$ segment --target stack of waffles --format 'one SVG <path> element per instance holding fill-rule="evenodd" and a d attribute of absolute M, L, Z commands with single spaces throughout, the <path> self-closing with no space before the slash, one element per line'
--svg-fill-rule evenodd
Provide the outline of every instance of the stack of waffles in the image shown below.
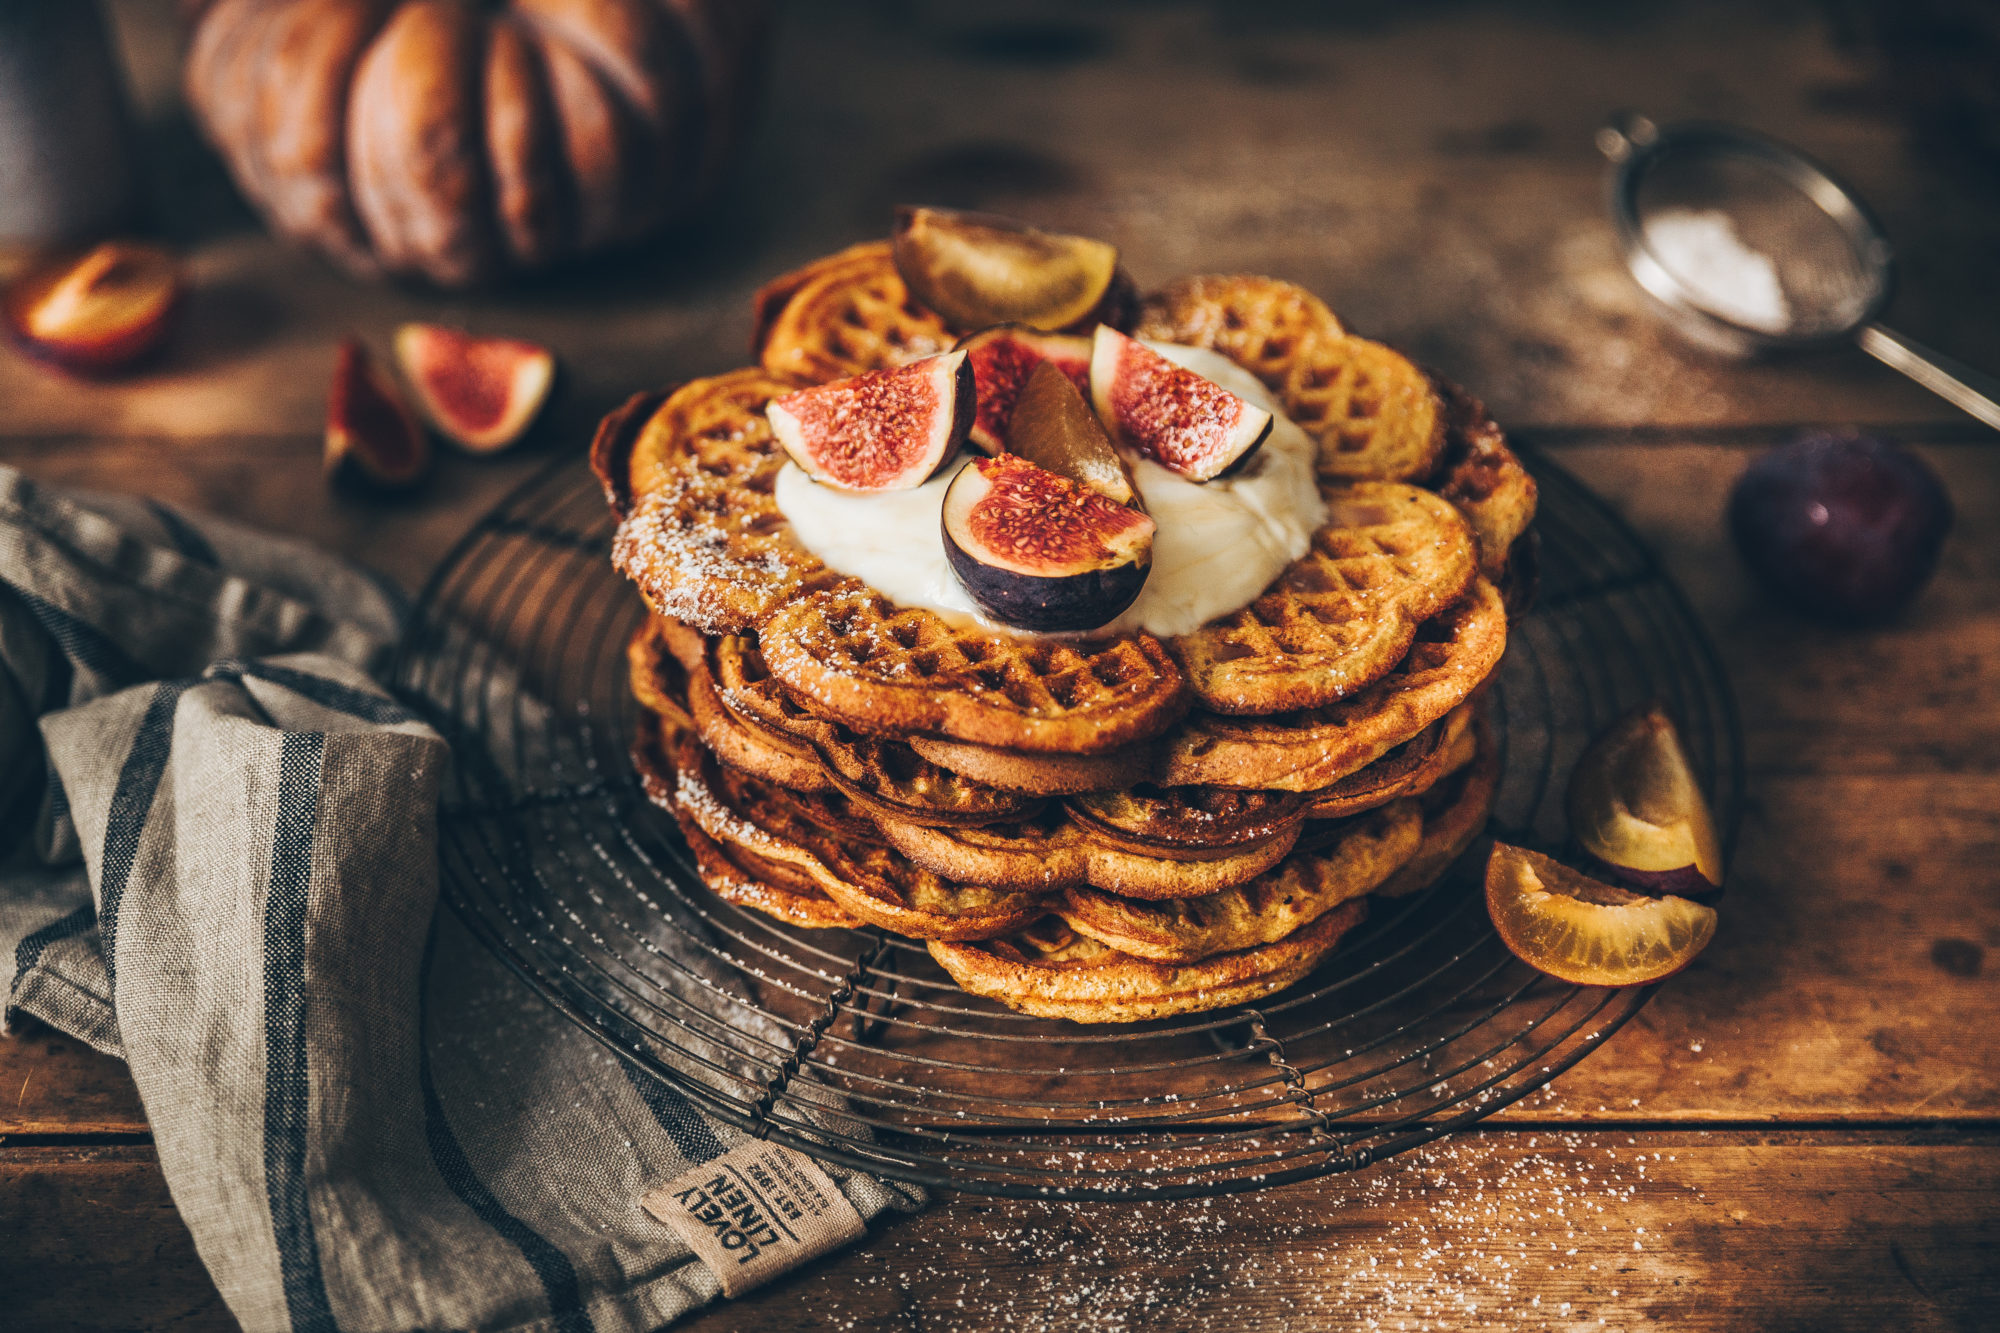
<path fill-rule="evenodd" d="M 1026 636 L 904 605 L 829 567 L 795 539 L 772 494 L 785 455 L 769 433 L 765 404 L 795 389 L 949 350 L 959 333 L 915 301 L 880 243 L 852 248 L 777 281 L 759 298 L 756 365 L 632 400 L 602 424 L 592 458 L 620 525 L 613 555 L 653 612 L 630 646 L 631 685 L 644 710 L 633 753 L 650 796 L 676 816 L 710 889 L 728 900 L 805 927 L 872 927 L 920 940 L 961 987 L 1030 1014 L 1096 1022 L 1130 1021 L 1248 1002 L 1303 978 L 1364 918 L 1369 898 L 1406 895 L 1431 884 L 1483 830 L 1499 776 L 1479 697 L 1506 646 L 1509 608 L 1523 596 L 1536 489 L 1481 405 L 1384 346 L 1350 334 L 1318 298 L 1290 284 L 1258 277 L 1187 278 L 1137 303 L 1134 336 L 1219 351 L 1258 377 L 1319 446 L 1319 483 L 1330 517 L 1307 551 L 1250 604 L 1179 638 Z"/>

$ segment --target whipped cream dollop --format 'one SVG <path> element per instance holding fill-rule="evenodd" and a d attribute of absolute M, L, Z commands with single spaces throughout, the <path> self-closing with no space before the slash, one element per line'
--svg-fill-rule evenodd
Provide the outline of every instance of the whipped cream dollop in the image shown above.
<path fill-rule="evenodd" d="M 1098 633 L 1144 631 L 1166 638 L 1187 633 L 1250 602 L 1291 562 L 1303 555 L 1328 514 L 1315 481 L 1316 443 L 1307 432 L 1284 416 L 1276 399 L 1255 376 L 1214 351 L 1162 343 L 1146 344 L 1164 356 L 1274 415 L 1272 433 L 1238 472 L 1204 483 L 1193 482 L 1139 455 L 1123 450 L 1136 489 L 1157 525 L 1151 573 L 1134 604 Z M 800 542 L 835 570 L 859 578 L 895 602 L 990 624 L 958 581 L 945 552 L 940 515 L 946 488 L 967 459 L 960 459 L 916 489 L 858 494 L 821 485 L 790 461 L 776 479 L 775 500 Z"/>

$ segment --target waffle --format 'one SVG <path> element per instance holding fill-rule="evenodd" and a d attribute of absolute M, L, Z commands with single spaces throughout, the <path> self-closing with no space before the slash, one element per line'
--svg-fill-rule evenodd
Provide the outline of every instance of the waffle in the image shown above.
<path fill-rule="evenodd" d="M 1174 649 L 1204 707 L 1223 714 L 1268 713 L 1316 707 L 1347 696 L 1389 672 L 1408 650 L 1419 624 L 1461 597 L 1475 574 L 1475 550 L 1470 529 L 1449 502 L 1414 486 L 1383 482 L 1364 482 L 1325 490 L 1330 522 L 1315 535 L 1312 549 L 1247 606 L 1174 641 Z"/>
<path fill-rule="evenodd" d="M 1537 507 L 1537 485 L 1505 442 L 1505 436 L 1479 400 L 1454 386 L 1447 386 L 1447 442 L 1437 470 L 1427 483 L 1465 515 L 1477 540 L 1481 573 L 1490 580 L 1501 584 L 1509 572 L 1510 555 L 1518 562 L 1524 553 L 1520 550 Z"/>
<path fill-rule="evenodd" d="M 1034 820 L 969 828 L 934 828 L 884 818 L 877 821 L 882 836 L 918 866 L 949 878 L 1020 890 L 1049 890 L 1089 885 L 1130 898 L 1149 900 L 1215 892 L 1253 880 L 1283 859 L 1300 833 L 1297 823 L 1258 842 L 1210 851 L 1173 854 L 1136 852 L 1103 843 L 1057 808 Z"/>
<path fill-rule="evenodd" d="M 888 846 L 828 831 L 803 813 L 789 792 L 718 766 L 693 737 L 680 740 L 673 755 L 678 774 L 674 794 L 677 806 L 712 842 L 766 861 L 784 865 L 810 879 L 835 904 L 862 922 L 918 939 L 985 939 L 1013 932 L 1044 914 L 1044 896 L 950 881 L 917 867 Z"/>
<path fill-rule="evenodd" d="M 1145 780 L 1154 770 L 1157 747 L 1150 741 L 1088 755 L 1031 752 L 916 735 L 910 743 L 921 755 L 964 775 L 1002 788 L 1059 796 L 1119 789 Z"/>
<path fill-rule="evenodd" d="M 1499 662 L 1507 637 L 1506 616 L 1497 590 L 1482 578 L 1462 602 L 1423 626 L 1409 654 L 1389 675 L 1356 696 L 1325 707 L 1263 717 L 1235 718 L 1204 714 L 1189 718 L 1169 739 L 1161 764 L 1161 780 L 1169 784 L 1203 784 L 1310 791 L 1326 788 L 1406 742 L 1462 702 Z"/>
<path fill-rule="evenodd" d="M 901 364 L 950 349 L 956 340 L 941 318 L 917 305 L 894 266 L 888 242 L 860 244 L 775 280 L 758 294 L 754 351 L 767 371 L 820 383 Z"/>
<path fill-rule="evenodd" d="M 1318 851 L 1293 854 L 1269 872 L 1241 886 L 1205 895 L 1142 903 L 1092 889 L 1070 889 L 1055 910 L 1074 931 L 1128 954 L 1164 962 L 1193 962 L 1214 954 L 1252 948 L 1285 938 L 1340 905 L 1369 893 L 1417 853 L 1422 837 L 1423 818 L 1415 799 L 1405 798 L 1343 823 L 1336 837 Z"/>
<path fill-rule="evenodd" d="M 1469 699 L 1411 739 L 1369 764 L 1328 787 L 1312 793 L 1305 817 L 1314 820 L 1330 820 L 1350 816 L 1405 796 L 1422 794 L 1472 759 L 1474 741 L 1470 730 L 1475 702 Z"/>
<path fill-rule="evenodd" d="M 1424 821 L 1422 843 L 1409 861 L 1375 891 L 1385 897 L 1404 897 L 1429 886 L 1457 860 L 1485 828 L 1497 793 L 1500 771 L 1498 752 L 1483 720 L 1474 727 L 1476 758 L 1420 797 Z"/>
<path fill-rule="evenodd" d="M 1211 348 L 1247 367 L 1279 397 L 1287 415 L 1319 441 L 1319 470 L 1329 477 L 1404 481 L 1424 477 L 1435 468 L 1445 445 L 1445 403 L 1429 375 L 1386 345 L 1349 335 L 1319 299 L 1292 284 L 1243 274 L 1229 277 L 1204 276 L 1180 280 L 1145 300 L 1135 337 Z"/>
<path fill-rule="evenodd" d="M 1179 964 L 1158 962 L 1123 953 L 1070 929 L 1058 918 L 1047 918 L 1030 931 L 985 943 L 930 942 L 930 953 L 961 988 L 1030 1015 L 1084 1022 L 1132 1022 L 1247 1003 L 1290 986 L 1317 965 L 1366 914 L 1365 900 L 1357 899 L 1325 914 L 1306 927 L 1274 943 Z"/>
<path fill-rule="evenodd" d="M 1073 797 L 1065 803 L 1073 819 L 1102 841 L 1139 852 L 1182 849 L 1199 852 L 1260 842 L 1295 829 L 1305 816 L 1307 800 L 1299 794 L 1210 787 L 1160 787 L 1145 784 Z"/>

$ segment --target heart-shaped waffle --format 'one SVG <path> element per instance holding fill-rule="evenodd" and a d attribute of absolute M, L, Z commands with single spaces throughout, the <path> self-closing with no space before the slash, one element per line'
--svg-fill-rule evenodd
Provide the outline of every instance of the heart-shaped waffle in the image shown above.
<path fill-rule="evenodd" d="M 1258 842 L 1209 851 L 1174 854 L 1138 852 L 1109 845 L 1072 820 L 1058 807 L 1028 821 L 968 828 L 938 828 L 878 817 L 879 833 L 915 864 L 951 879 L 1022 890 L 1050 890 L 1087 884 L 1128 897 L 1147 899 L 1174 898 L 1218 891 L 1251 880 L 1282 860 L 1300 833 L 1297 823 Z"/>
<path fill-rule="evenodd" d="M 1411 739 L 1328 787 L 1312 793 L 1305 817 L 1314 821 L 1338 820 L 1382 805 L 1399 797 L 1421 794 L 1471 760 L 1473 753 L 1471 726 L 1476 703 L 1470 698 Z"/>
<path fill-rule="evenodd" d="M 1404 480 L 1424 477 L 1434 469 L 1445 443 L 1445 406 L 1430 378 L 1412 362 L 1387 346 L 1347 334 L 1319 299 L 1292 284 L 1248 275 L 1183 278 L 1145 299 L 1135 337 L 1215 349 L 1251 370 L 1279 397 L 1287 415 L 1320 442 L 1319 469 L 1326 476 L 1361 479 Z"/>
<path fill-rule="evenodd" d="M 1405 798 L 1344 823 L 1338 834 L 1320 850 L 1293 854 L 1268 872 L 1243 885 L 1206 895 L 1143 903 L 1092 889 L 1070 889 L 1055 910 L 1072 929 L 1126 953 L 1165 962 L 1191 962 L 1220 953 L 1251 948 L 1285 938 L 1338 906 L 1374 890 L 1417 853 L 1422 839 L 1422 817 L 1415 799 Z"/>
<path fill-rule="evenodd" d="M 1538 502 L 1537 485 L 1506 443 L 1504 435 L 1480 401 L 1460 389 L 1446 385 L 1448 438 L 1437 471 L 1428 484 L 1465 514 L 1477 539 L 1481 573 L 1498 584 L 1506 573 L 1510 557 L 1534 517 Z"/>
<path fill-rule="evenodd" d="M 763 860 L 788 866 L 810 878 L 830 900 L 861 921 L 919 939 L 984 939 L 1012 932 L 1044 913 L 1044 895 L 953 882 L 917 867 L 892 848 L 826 829 L 805 815 L 786 790 L 718 766 L 694 737 L 684 737 L 675 750 L 677 805 L 713 842 Z"/>
<path fill-rule="evenodd" d="M 1399 483 L 1365 482 L 1323 489 L 1330 521 L 1314 535 L 1312 549 L 1248 605 L 1172 642 L 1201 705 L 1213 712 L 1259 714 L 1316 707 L 1350 695 L 1387 673 L 1405 655 L 1419 624 L 1460 598 L 1476 573 L 1476 549 L 1469 526 L 1451 504 L 1429 491 Z"/>
<path fill-rule="evenodd" d="M 1481 579 L 1461 602 L 1422 626 L 1408 655 L 1388 675 L 1355 696 L 1323 707 L 1264 717 L 1190 716 L 1167 740 L 1159 780 L 1169 785 L 1186 783 L 1315 791 L 1329 786 L 1410 739 L 1465 700 L 1499 662 L 1508 634 L 1505 611 L 1495 586 Z"/>
<path fill-rule="evenodd" d="M 889 242 L 862 243 L 773 281 L 758 295 L 758 356 L 771 373 L 824 382 L 913 361 L 951 348 L 956 340 L 940 317 L 917 304 L 894 266 Z"/>
<path fill-rule="evenodd" d="M 1403 897 L 1428 887 L 1466 851 L 1485 829 L 1496 797 L 1500 775 L 1498 751 L 1487 723 L 1482 717 L 1471 729 L 1476 751 L 1473 759 L 1419 797 L 1424 822 L 1422 843 L 1409 861 L 1375 891 L 1385 897 Z"/>
<path fill-rule="evenodd" d="M 724 763 L 737 770 L 797 792 L 820 792 L 831 786 L 813 747 L 781 734 L 774 736 L 731 711 L 716 691 L 698 649 L 692 658 L 665 650 L 676 632 L 693 634 L 682 627 L 672 627 L 660 617 L 653 617 L 635 634 L 630 655 L 635 696 L 651 708 L 664 689 L 663 674 L 670 669 L 680 677 L 692 725 L 710 751 Z"/>
<path fill-rule="evenodd" d="M 1201 786 L 1162 787 L 1144 784 L 1072 797 L 1065 803 L 1073 819 L 1103 842 L 1137 852 L 1171 852 L 1177 849 L 1197 853 L 1261 842 L 1295 829 L 1305 817 L 1306 797 L 1293 793 Z"/>
<path fill-rule="evenodd" d="M 1136 957 L 1079 934 L 1054 916 L 1036 924 L 1032 930 L 984 943 L 929 942 L 930 953 L 961 988 L 1030 1015 L 1084 1022 L 1132 1022 L 1247 1003 L 1291 985 L 1312 970 L 1366 914 L 1365 899 L 1354 899 L 1279 941 L 1190 963 L 1165 963 Z"/>

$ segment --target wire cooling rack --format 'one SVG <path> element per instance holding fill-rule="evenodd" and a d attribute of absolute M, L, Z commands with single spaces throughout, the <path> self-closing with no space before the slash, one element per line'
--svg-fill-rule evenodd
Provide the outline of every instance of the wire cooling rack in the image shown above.
<path fill-rule="evenodd" d="M 1492 933 L 1472 864 L 1414 897 L 1384 903 L 1305 981 L 1256 1005 L 1135 1025 L 1086 1026 L 1029 1018 L 958 990 L 918 944 L 874 930 L 805 931 L 726 904 L 704 890 L 671 818 L 645 800 L 626 753 L 635 711 L 626 689 L 624 646 L 644 607 L 607 561 L 612 527 L 599 488 L 580 464 L 564 462 L 527 481 L 463 537 L 424 589 L 399 657 L 398 688 L 449 731 L 457 760 L 440 831 L 443 897 L 474 934 L 571 1021 L 724 1121 L 831 1161 L 893 1177 L 999 1195 L 1101 1198 L 1210 1196 L 1354 1169 L 1474 1123 L 1543 1085 L 1605 1041 L 1649 999 L 1651 988 L 1609 990 L 1560 984 L 1516 962 Z M 1509 840 L 1554 849 L 1563 844 L 1562 784 L 1588 738 L 1624 709 L 1658 698 L 1679 724 L 1731 844 L 1742 791 L 1740 731 L 1726 677 L 1683 597 L 1633 531 L 1568 473 L 1531 451 L 1526 458 L 1541 487 L 1541 598 L 1516 624 L 1490 698 L 1505 769 L 1491 831 Z"/>

